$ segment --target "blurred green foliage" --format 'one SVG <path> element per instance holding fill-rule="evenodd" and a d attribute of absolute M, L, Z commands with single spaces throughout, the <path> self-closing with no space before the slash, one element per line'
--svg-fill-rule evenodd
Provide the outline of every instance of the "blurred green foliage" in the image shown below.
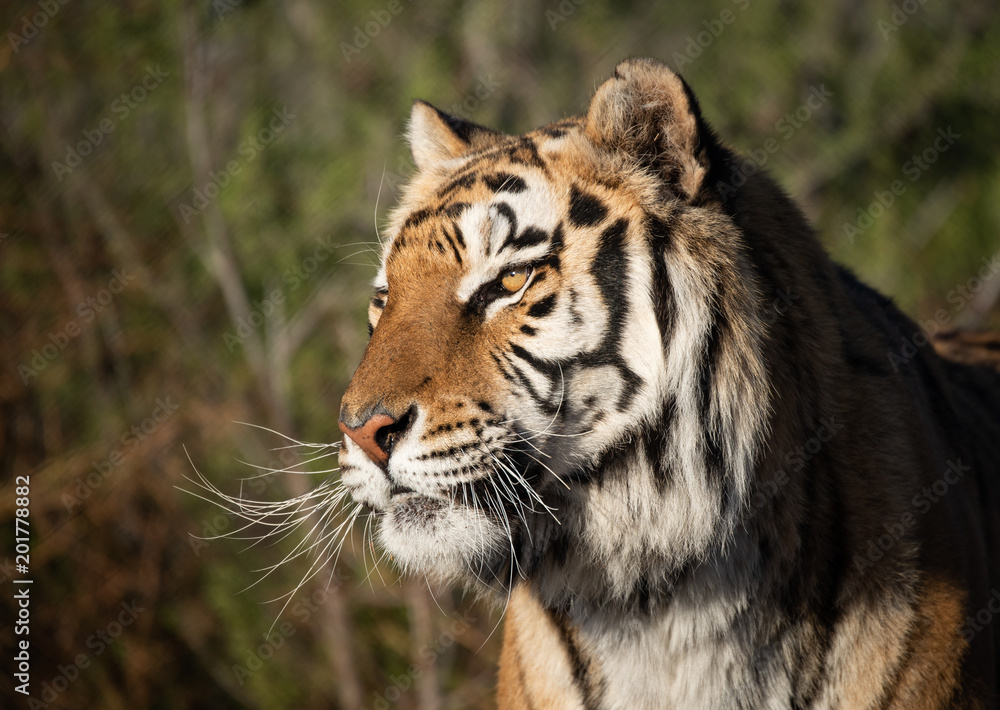
<path fill-rule="evenodd" d="M 714 0 L 689 4 L 584 0 L 498 3 L 428 2 L 239 2 L 45 0 L 6 4 L 0 11 L 6 36 L 0 43 L 0 496 L 2 529 L 13 530 L 15 476 L 31 476 L 32 705 L 14 691 L 11 673 L 0 674 L 0 688 L 13 707 L 338 707 L 461 708 L 490 706 L 500 615 L 457 592 L 399 580 L 391 563 L 365 547 L 359 522 L 339 563 L 303 585 L 283 614 L 274 600 L 296 587 L 310 563 L 298 557 L 245 589 L 294 548 L 297 538 L 247 548 L 247 541 L 194 539 L 235 531 L 237 520 L 176 489 L 197 469 L 228 493 L 259 471 L 238 461 L 279 469 L 302 462 L 280 436 L 234 423 L 251 422 L 303 441 L 335 442 L 339 399 L 365 344 L 365 302 L 378 251 L 378 229 L 412 165 L 400 135 L 412 100 L 418 97 L 487 125 L 516 133 L 583 110 L 590 93 L 626 55 L 656 56 L 683 72 L 720 136 L 770 170 L 803 207 L 834 256 L 922 319 L 944 308 L 950 324 L 996 328 L 1000 278 L 969 281 L 1000 247 L 1000 18 L 989 0 L 795 3 L 758 0 Z M 253 497 L 275 500 L 301 492 L 327 474 L 314 477 L 271 475 L 243 483 Z M 12 620 L 13 533 L 4 533 L 0 606 Z M 93 634 L 113 631 L 122 602 L 145 609 L 99 652 Z M 13 628 L 3 624 L 1 668 L 12 667 Z M 795 117 L 816 90 L 830 98 Z M 944 149 L 934 148 L 939 129 L 957 137 Z M 178 405 L 168 418 L 155 407 L 165 397 Z M 317 472 L 335 466 L 328 457 L 309 465 Z M 109 287 L 116 272 L 127 278 L 116 294 Z"/>

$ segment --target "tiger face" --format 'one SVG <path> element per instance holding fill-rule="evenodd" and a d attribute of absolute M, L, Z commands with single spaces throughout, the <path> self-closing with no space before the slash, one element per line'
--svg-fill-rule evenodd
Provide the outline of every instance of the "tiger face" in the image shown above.
<path fill-rule="evenodd" d="M 658 69 L 635 63 L 617 87 L 610 81 L 595 97 L 586 116 L 562 121 L 521 136 L 509 136 L 451 117 L 420 101 L 413 107 L 408 136 L 418 170 L 391 221 L 369 309 L 370 342 L 341 405 L 341 476 L 352 496 L 378 512 L 380 543 L 404 567 L 442 579 L 474 581 L 503 592 L 514 578 L 565 558 L 569 539 L 616 584 L 615 567 L 605 562 L 625 547 L 650 546 L 669 564 L 679 566 L 725 534 L 743 500 L 760 428 L 769 408 L 760 365 L 752 356 L 763 327 L 756 315 L 759 297 L 733 222 L 708 203 L 701 186 L 709 174 L 698 160 L 660 165 L 671 150 L 687 150 L 700 127 L 696 106 L 678 77 L 664 88 Z M 656 110 L 630 101 L 634 87 L 646 80 L 668 92 L 663 104 L 677 108 L 668 136 L 625 130 L 629 112 Z M 623 538 L 621 516 L 661 518 L 653 539 Z M 723 392 L 710 385 L 721 369 L 733 384 Z M 632 464 L 654 474 L 639 478 L 627 474 Z M 627 571 L 622 568 L 618 586 L 628 595 Z"/>

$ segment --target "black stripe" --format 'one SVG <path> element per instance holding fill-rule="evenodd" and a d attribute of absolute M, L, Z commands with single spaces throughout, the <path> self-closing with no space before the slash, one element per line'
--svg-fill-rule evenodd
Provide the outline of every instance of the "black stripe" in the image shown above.
<path fill-rule="evenodd" d="M 532 305 L 528 310 L 527 315 L 534 318 L 542 318 L 548 315 L 553 309 L 556 303 L 556 294 L 550 294 Z"/>
<path fill-rule="evenodd" d="M 488 253 L 493 254 L 515 240 L 518 227 L 518 223 L 516 215 L 510 205 L 504 202 L 500 202 L 493 205 L 498 214 L 504 217 L 508 223 L 508 232 L 501 243 L 500 248 L 495 251 L 489 251 Z M 487 244 L 488 249 L 492 244 Z"/>
<path fill-rule="evenodd" d="M 569 557 L 570 547 L 569 535 L 565 534 L 559 526 L 554 526 L 559 529 L 553 529 L 548 536 L 550 540 L 549 546 L 546 552 L 552 564 L 558 567 L 564 567 Z"/>
<path fill-rule="evenodd" d="M 627 261 L 624 239 L 628 224 L 627 219 L 618 219 L 601 233 L 592 269 L 603 299 L 608 310 L 613 324 L 621 324 L 627 311 L 627 303 L 624 286 L 627 273 Z"/>
<path fill-rule="evenodd" d="M 475 183 L 477 176 L 477 172 L 469 172 L 458 177 L 453 180 L 438 192 L 438 196 L 442 198 L 446 197 L 452 192 L 459 189 L 471 187 Z"/>
<path fill-rule="evenodd" d="M 461 216 L 464 210 L 469 207 L 469 203 L 465 202 L 455 202 L 440 208 L 440 212 L 444 215 L 452 219 L 456 219 Z"/>
<path fill-rule="evenodd" d="M 540 157 L 537 147 L 533 140 L 527 136 L 521 136 L 516 139 L 515 144 L 507 149 L 507 155 L 509 160 L 513 163 L 540 168 L 547 176 L 548 172 L 547 167 Z"/>
<path fill-rule="evenodd" d="M 711 324 L 699 366 L 700 404 L 700 414 L 705 440 L 705 459 L 706 471 L 709 481 L 722 496 L 722 509 L 720 513 L 725 514 L 731 501 L 731 493 L 725 479 L 726 467 L 724 453 L 721 443 L 722 435 L 711 422 L 711 406 L 714 399 L 714 380 L 720 354 L 722 333 L 729 331 L 723 315 L 716 305 L 721 296 L 718 292 L 713 298 L 710 308 Z"/>
<path fill-rule="evenodd" d="M 446 228 L 443 228 L 443 233 L 447 242 L 453 251 L 457 262 L 460 267 L 464 263 L 458 249 L 451 235 Z"/>
<path fill-rule="evenodd" d="M 628 220 L 623 218 L 617 220 L 601 232 L 592 270 L 607 311 L 608 323 L 604 339 L 596 351 L 581 358 L 581 364 L 592 367 L 610 365 L 618 369 L 624 385 L 616 406 L 619 411 L 624 411 L 630 404 L 635 394 L 642 383 L 642 379 L 626 365 L 619 349 L 624 324 L 628 318 L 627 281 L 628 275 L 625 242 Z"/>
<path fill-rule="evenodd" d="M 527 184 L 522 178 L 508 173 L 501 172 L 493 175 L 484 176 L 482 181 L 495 193 L 504 192 L 517 193 L 524 192 L 527 188 Z"/>
<path fill-rule="evenodd" d="M 647 573 L 641 572 L 638 580 L 634 584 L 633 588 L 629 595 L 628 604 L 630 608 L 645 616 L 649 615 L 652 609 L 652 600 L 651 583 Z"/>
<path fill-rule="evenodd" d="M 650 236 L 649 242 L 650 250 L 649 256 L 653 269 L 652 295 L 655 315 L 665 349 L 672 334 L 675 306 L 669 281 L 665 258 L 667 252 L 671 246 L 672 225 L 666 221 L 651 215 L 647 219 L 647 229 Z"/>
<path fill-rule="evenodd" d="M 554 230 L 551 243 L 553 251 L 561 252 L 564 246 L 563 229 L 563 223 L 560 221 Z"/>
<path fill-rule="evenodd" d="M 521 385 L 527 392 L 529 396 L 539 407 L 545 414 L 552 415 L 556 414 L 559 410 L 558 406 L 552 403 L 547 399 L 540 395 L 535 389 L 530 379 L 512 362 L 505 355 L 504 357 Z M 532 356 L 518 346 L 513 347 L 518 350 L 529 358 Z M 518 357 L 526 362 L 530 361 L 518 353 Z M 536 368 L 545 375 L 546 373 L 539 368 Z M 551 386 L 552 377 L 549 377 Z M 556 366 L 556 374 L 559 370 Z"/>
<path fill-rule="evenodd" d="M 570 302 L 569 309 L 573 322 L 577 326 L 582 327 L 584 323 L 584 320 L 577 307 L 578 295 L 574 288 L 569 290 L 569 296 Z"/>
<path fill-rule="evenodd" d="M 659 488 L 662 492 L 672 479 L 671 472 L 668 463 L 671 430 L 676 412 L 676 403 L 673 395 L 667 395 L 662 405 L 658 419 L 646 429 L 643 437 L 647 456 L 653 469 L 653 478 Z"/>
<path fill-rule="evenodd" d="M 519 235 L 513 238 L 512 233 L 506 237 L 500 249 L 510 247 L 517 249 L 527 248 L 544 242 L 549 239 L 549 235 L 542 230 L 535 227 L 528 227 Z"/>
<path fill-rule="evenodd" d="M 576 226 L 581 227 L 594 226 L 603 222 L 607 215 L 608 210 L 598 198 L 588 193 L 582 192 L 574 185 L 571 189 L 569 216 L 570 222 Z"/>
<path fill-rule="evenodd" d="M 434 107 L 429 104 L 425 104 L 434 110 L 438 116 L 451 130 L 460 139 L 467 144 L 470 143 L 474 135 L 479 134 L 487 134 L 496 135 L 495 131 L 440 110 Z"/>
<path fill-rule="evenodd" d="M 557 385 L 557 381 L 562 379 L 562 369 L 560 363 L 542 360 L 521 346 L 516 344 L 511 343 L 511 352 L 550 380 L 550 384 L 554 387 Z"/>
<path fill-rule="evenodd" d="M 572 470 L 566 477 L 570 481 L 585 483 L 593 483 L 601 487 L 612 473 L 619 475 L 624 472 L 637 470 L 637 447 L 627 444 L 628 437 L 624 434 L 608 448 L 601 452 L 593 462 L 583 464 Z"/>
<path fill-rule="evenodd" d="M 642 378 L 621 362 L 620 367 L 620 374 L 624 381 L 622 391 L 617 402 L 616 407 L 619 411 L 623 411 L 629 407 L 634 397 L 644 382 Z"/>
<path fill-rule="evenodd" d="M 412 213 L 407 217 L 402 226 L 401 231 L 413 227 L 418 226 L 431 217 L 433 213 L 429 208 L 424 208 Z"/>
<path fill-rule="evenodd" d="M 561 220 L 555 228 L 551 237 L 549 252 L 542 264 L 548 266 L 555 271 L 561 270 L 561 255 L 564 247 L 563 226 Z"/>
<path fill-rule="evenodd" d="M 505 380 L 512 382 L 514 381 L 514 376 L 510 374 L 504 364 L 496 353 L 492 352 L 491 351 L 490 355 L 493 360 L 498 367 L 501 373 Z"/>
<path fill-rule="evenodd" d="M 585 710 L 599 710 L 600 704 L 600 698 L 595 696 L 592 682 L 589 676 L 589 668 L 575 639 L 574 634 L 568 614 L 557 610 L 547 610 L 552 621 L 560 634 L 560 638 L 569 658 L 575 682 L 580 692 Z"/>

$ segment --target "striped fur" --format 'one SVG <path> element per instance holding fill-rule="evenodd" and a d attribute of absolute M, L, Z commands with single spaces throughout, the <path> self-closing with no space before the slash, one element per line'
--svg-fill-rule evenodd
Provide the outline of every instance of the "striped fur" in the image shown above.
<path fill-rule="evenodd" d="M 901 708 L 996 707 L 1000 635 L 976 616 L 1000 585 L 1000 379 L 996 338 L 947 335 L 893 358 L 919 328 L 888 301 L 829 260 L 798 209 L 767 176 L 758 173 L 736 189 L 731 179 L 743 160 L 715 139 L 684 81 L 656 61 L 631 59 L 596 91 L 586 115 L 509 137 L 415 103 L 408 134 L 418 169 L 392 219 L 369 313 L 373 337 L 342 403 L 341 423 L 352 430 L 382 414 L 396 423 L 382 431 L 388 462 L 380 465 L 348 437 L 341 451 L 342 479 L 355 498 L 379 511 L 379 541 L 406 570 L 475 587 L 508 605 L 499 692 L 500 708 Z M 512 292 L 501 279 L 512 270 L 529 277 Z"/>

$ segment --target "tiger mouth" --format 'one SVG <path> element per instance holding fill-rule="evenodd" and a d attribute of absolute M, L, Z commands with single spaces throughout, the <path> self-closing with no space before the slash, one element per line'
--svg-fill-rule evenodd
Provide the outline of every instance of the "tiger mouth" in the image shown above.
<path fill-rule="evenodd" d="M 396 522 L 412 530 L 426 529 L 440 519 L 441 515 L 445 513 L 453 503 L 447 500 L 433 497 L 407 489 L 407 492 L 396 493 L 391 496 L 386 510 Z"/>
<path fill-rule="evenodd" d="M 467 509 L 491 516 L 502 515 L 496 505 L 517 507 L 517 502 L 505 499 L 496 500 L 496 496 L 489 493 L 490 483 L 490 473 L 482 477 L 429 491 L 419 491 L 404 485 L 391 483 L 388 498 L 381 512 L 396 510 L 420 508 L 428 512 L 450 509 Z M 527 500 L 520 505 L 529 504 Z"/>
<path fill-rule="evenodd" d="M 435 497 L 407 489 L 406 492 L 394 493 L 390 498 L 390 507 L 396 507 L 405 506 L 412 507 L 417 506 L 441 508 L 448 505 L 451 501 L 444 499 Z"/>
<path fill-rule="evenodd" d="M 396 484 L 392 484 L 390 488 L 389 495 L 390 500 L 391 500 L 399 496 L 403 496 L 408 494 L 419 495 L 414 489 Z"/>
<path fill-rule="evenodd" d="M 406 467 L 380 466 L 378 471 L 367 465 L 342 461 L 342 474 L 346 472 L 351 480 L 345 480 L 345 487 L 355 500 L 373 513 L 393 515 L 419 509 L 429 513 L 432 509 L 439 515 L 451 511 L 467 511 L 500 520 L 536 512 L 538 493 L 535 489 L 541 470 L 520 447 L 491 447 L 488 453 L 473 461 L 460 461 L 445 471 L 431 471 L 425 475 Z M 431 458 L 424 453 L 416 456 L 419 462 Z M 489 461 L 503 461 L 501 466 L 488 466 Z M 478 442 L 484 449 L 494 442 Z M 460 445 L 444 450 L 450 453 Z"/>
<path fill-rule="evenodd" d="M 394 507 L 411 503 L 422 500 L 431 501 L 444 506 L 459 506 L 463 505 L 461 498 L 461 484 L 450 488 L 444 488 L 430 492 L 417 490 L 404 486 L 393 484 L 390 489 L 387 507 Z M 475 507 L 470 505 L 467 507 Z"/>
<path fill-rule="evenodd" d="M 388 500 L 378 511 L 383 512 L 402 509 L 422 509 L 428 512 L 440 510 L 447 507 L 462 504 L 455 497 L 449 489 L 434 493 L 420 492 L 405 486 L 393 484 L 390 489 Z"/>
<path fill-rule="evenodd" d="M 368 497 L 360 496 L 354 491 L 355 499 L 371 512 L 380 514 L 385 513 L 401 505 L 406 505 L 418 499 L 436 500 L 431 496 L 418 492 L 411 488 L 392 483 L 387 494 L 384 498 L 380 496 L 378 500 L 372 500 Z"/>

